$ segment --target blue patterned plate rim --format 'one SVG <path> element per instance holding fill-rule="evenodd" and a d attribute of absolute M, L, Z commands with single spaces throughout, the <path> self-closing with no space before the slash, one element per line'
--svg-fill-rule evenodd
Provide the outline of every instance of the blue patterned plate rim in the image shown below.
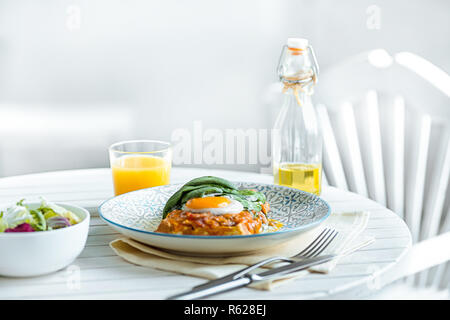
<path fill-rule="evenodd" d="M 112 200 L 127 196 L 133 193 L 147 191 L 175 185 L 183 186 L 183 183 L 166 185 L 142 189 L 133 191 L 112 197 L 102 202 L 98 208 L 98 211 L 101 218 L 112 225 L 128 230 L 161 237 L 184 238 L 209 240 L 214 239 L 232 239 L 245 238 L 268 237 L 302 230 L 311 228 L 321 223 L 331 215 L 331 208 L 327 201 L 320 197 L 320 196 L 297 189 L 278 185 L 263 183 L 258 183 L 238 181 L 231 181 L 234 183 L 238 183 L 251 184 L 263 186 L 277 186 L 275 187 L 302 193 L 317 198 L 325 204 L 328 210 L 324 216 L 317 220 L 309 224 L 285 230 L 248 235 L 217 236 L 193 235 L 186 235 L 163 233 L 150 231 L 129 227 L 113 221 L 105 217 L 102 212 L 102 207 L 108 202 Z"/>

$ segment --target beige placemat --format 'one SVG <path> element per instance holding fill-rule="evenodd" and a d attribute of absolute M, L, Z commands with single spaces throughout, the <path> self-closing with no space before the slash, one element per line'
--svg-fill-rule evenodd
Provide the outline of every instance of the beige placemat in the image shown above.
<path fill-rule="evenodd" d="M 336 254 L 349 251 L 374 242 L 374 238 L 362 235 L 369 218 L 369 212 L 361 211 L 358 212 L 336 213 L 331 214 L 324 224 L 300 235 L 285 243 L 268 249 L 244 256 L 216 257 L 197 257 L 176 255 L 125 237 L 114 240 L 109 244 L 115 253 L 127 261 L 137 265 L 159 269 L 208 279 L 215 279 L 236 271 L 266 258 L 274 256 L 283 256 L 290 257 L 302 251 L 326 227 L 331 227 L 340 232 L 333 241 L 322 254 Z M 326 263 L 310 268 L 309 271 L 302 271 L 292 274 L 287 278 L 249 285 L 256 289 L 269 290 L 281 284 L 312 271 L 326 273 L 331 271 L 338 262 L 338 258 Z"/>

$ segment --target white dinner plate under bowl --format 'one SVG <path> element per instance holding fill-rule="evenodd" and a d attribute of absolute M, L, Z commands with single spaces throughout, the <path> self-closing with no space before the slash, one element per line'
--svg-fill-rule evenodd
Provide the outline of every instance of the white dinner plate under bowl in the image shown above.
<path fill-rule="evenodd" d="M 302 233 L 319 225 L 330 215 L 330 207 L 327 202 L 315 195 L 295 189 L 276 185 L 244 182 L 233 182 L 239 189 L 256 189 L 265 195 L 270 206 L 269 217 L 282 222 L 283 226 L 279 231 L 252 235 L 215 236 L 178 235 L 155 232 L 162 219 L 162 212 L 166 202 L 183 184 L 178 184 L 155 187 L 126 193 L 107 200 L 99 208 L 99 212 L 102 219 L 119 232 L 128 237 L 140 242 L 162 249 L 188 255 L 208 255 L 221 256 L 243 254 L 283 243 Z"/>

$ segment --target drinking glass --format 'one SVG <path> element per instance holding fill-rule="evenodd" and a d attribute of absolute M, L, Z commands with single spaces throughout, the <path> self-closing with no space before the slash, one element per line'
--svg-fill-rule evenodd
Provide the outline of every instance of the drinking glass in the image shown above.
<path fill-rule="evenodd" d="M 170 143 L 162 141 L 152 140 L 133 140 L 115 143 L 109 147 L 110 166 L 111 166 L 114 190 L 116 196 L 124 193 L 136 190 L 169 184 L 172 159 L 172 151 Z"/>

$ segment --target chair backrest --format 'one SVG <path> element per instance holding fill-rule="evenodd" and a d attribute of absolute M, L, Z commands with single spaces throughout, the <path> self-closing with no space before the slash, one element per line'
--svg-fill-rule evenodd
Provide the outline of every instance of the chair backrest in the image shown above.
<path fill-rule="evenodd" d="M 330 185 L 349 190 L 368 197 L 388 207 L 405 220 L 411 230 L 414 242 L 418 242 L 450 230 L 450 215 L 449 211 L 450 195 L 449 179 L 450 171 L 450 76 L 424 59 L 411 53 L 401 52 L 392 56 L 382 49 L 367 52 L 351 58 L 322 72 L 316 91 L 315 100 L 324 138 L 324 171 Z M 419 281 L 421 285 L 440 282 L 426 274 Z M 433 274 L 442 278 L 446 267 L 445 265 Z"/>

